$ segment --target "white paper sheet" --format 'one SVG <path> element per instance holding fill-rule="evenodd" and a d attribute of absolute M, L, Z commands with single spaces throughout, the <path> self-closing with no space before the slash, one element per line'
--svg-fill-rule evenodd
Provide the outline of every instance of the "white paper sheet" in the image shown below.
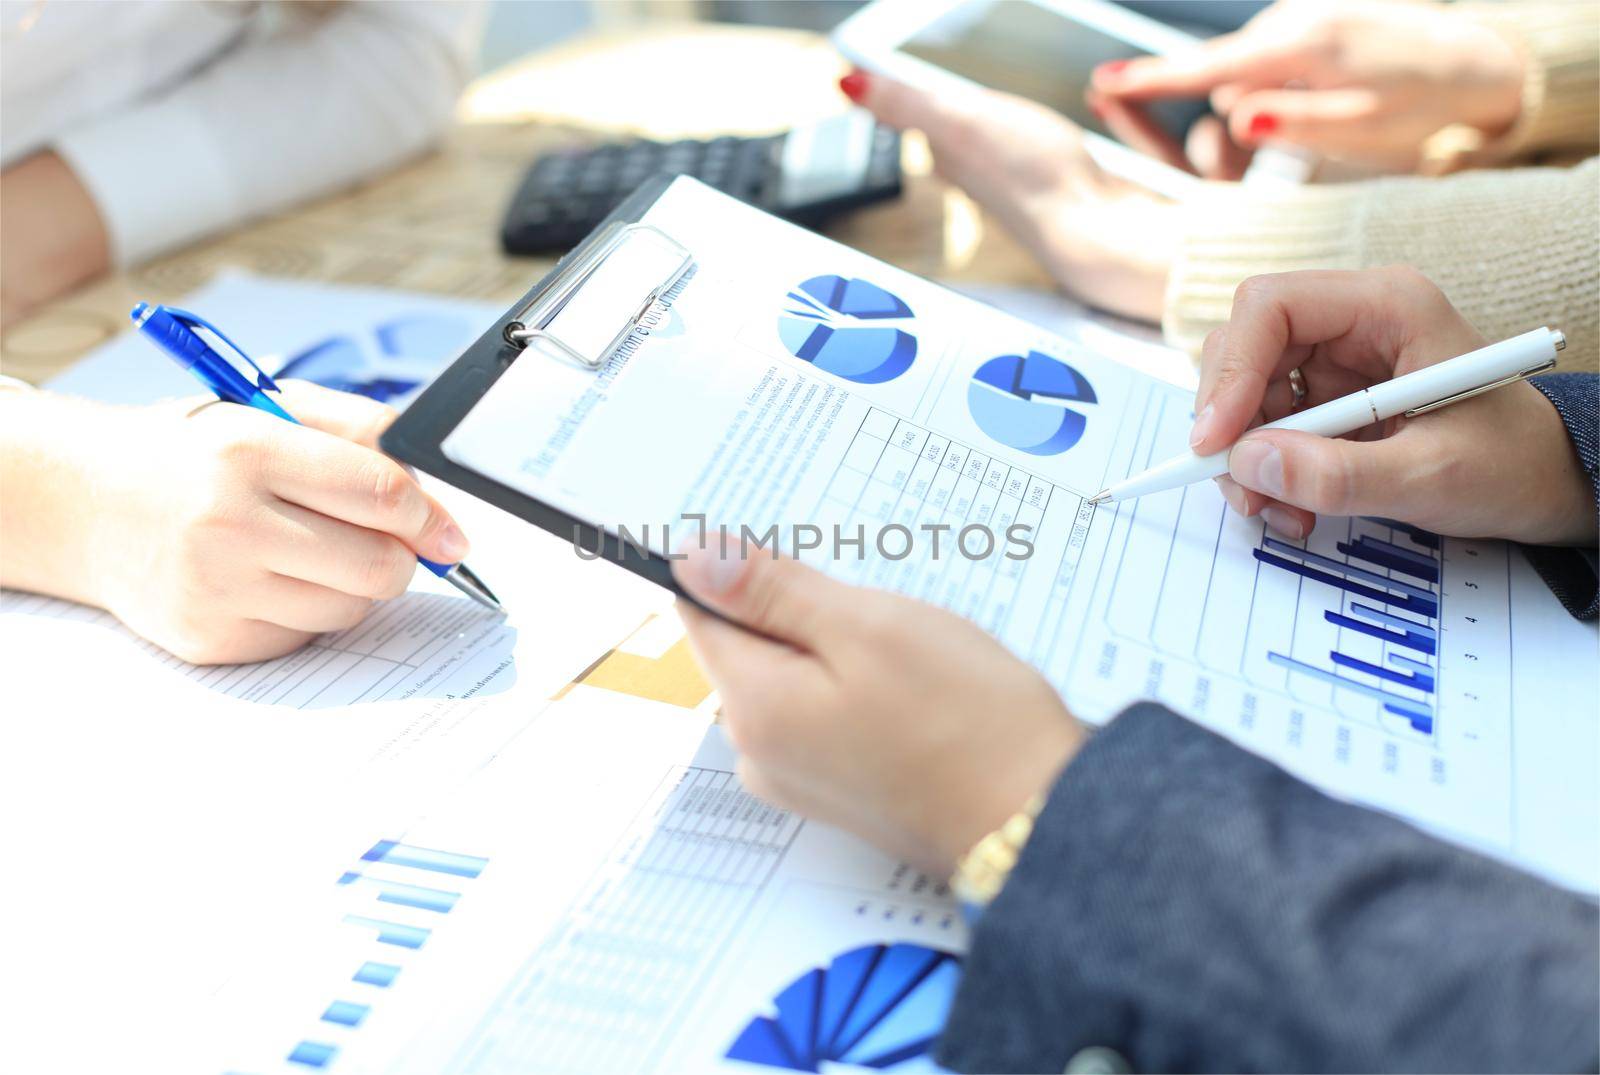
<path fill-rule="evenodd" d="M 738 787 L 731 748 L 689 712 L 580 686 L 550 709 L 462 792 L 394 837 L 405 845 L 466 856 L 472 876 L 359 858 L 366 845 L 354 847 L 345 869 L 362 875 L 343 886 L 323 877 L 324 914 L 295 944 L 241 976 L 220 998 L 228 1068 L 267 1072 L 307 1070 L 289 1056 L 329 1056 L 328 1071 L 411 1073 L 663 1072 L 771 1068 L 761 1057 L 794 1055 L 772 1039 L 778 1022 L 804 1038 L 804 1057 L 870 1059 L 906 1053 L 896 1070 L 929 1070 L 925 1050 L 952 997 L 967 939 L 964 923 L 944 887 L 851 838 L 761 803 Z M 814 1024 L 793 999 L 833 971 L 836 1004 Z M 845 979 L 852 964 L 906 985 L 861 996 Z M 380 899 L 396 883 L 433 892 L 433 908 Z M 353 980 L 372 961 L 396 969 L 388 986 Z M 359 1026 L 331 1022 L 323 1016 L 338 1002 L 363 1010 Z M 386 943 L 371 919 L 392 927 Z"/>
<path fill-rule="evenodd" d="M 1597 766 L 1593 705 L 1559 737 L 1544 735 L 1573 691 L 1593 690 L 1596 629 L 1565 617 L 1504 543 L 1448 541 L 1373 519 L 1325 519 L 1308 543 L 1285 542 L 1229 511 L 1210 482 L 1099 509 L 1086 501 L 1097 490 L 1185 447 L 1192 395 L 1129 369 L 1111 337 L 1067 339 L 955 295 L 681 179 L 645 217 L 697 253 L 698 268 L 661 323 L 594 375 L 542 360 L 514 365 L 445 443 L 455 461 L 666 551 L 683 538 L 689 515 L 764 537 L 771 526 L 815 525 L 823 544 L 801 555 L 847 581 L 899 590 L 967 614 L 1044 672 L 1080 717 L 1103 722 L 1137 698 L 1154 697 L 1331 792 L 1398 813 L 1434 831 L 1585 890 L 1600 888 L 1600 819 L 1571 805 L 1593 802 Z M 1538 644 L 1589 657 L 1525 676 L 1527 622 L 1537 623 Z M 1570 797 L 1530 788 L 1524 747 L 1538 747 L 1539 762 L 1571 777 Z M 1015 525 L 1030 527 L 1031 556 L 1004 540 Z M 828 541 L 836 526 L 847 539 L 866 530 L 866 551 Z M 951 549 L 966 527 L 978 527 L 971 551 Z M 814 537 L 780 530 L 786 548 Z M 929 527 L 946 527 L 937 559 Z"/>
<path fill-rule="evenodd" d="M 6 1067 L 30 1071 L 215 1071 L 221 1062 L 210 997 L 224 984 L 250 972 L 316 920 L 323 886 L 380 833 L 396 832 L 472 777 L 538 716 L 554 694 L 651 615 L 668 611 L 670 596 L 609 563 L 583 563 L 565 542 L 453 490 L 433 485 L 475 544 L 471 563 L 505 601 L 508 617 L 490 616 L 429 573 L 418 571 L 411 594 L 378 606 L 365 623 L 276 661 L 239 667 L 193 668 L 130 634 L 105 613 L 23 593 L 0 593 L 0 679 L 6 684 L 5 741 L 0 751 L 0 805 L 5 845 L 17 865 L 0 898 L 6 920 L 17 924 L 0 968 L 7 1008 Z M 329 338 L 375 341 L 379 324 L 453 323 L 465 336 L 393 335 L 392 346 L 433 344 L 426 367 L 384 365 L 366 382 L 391 390 L 411 376 L 430 377 L 497 312 L 482 304 L 233 276 L 184 303 L 262 353 L 292 356 Z M 199 387 L 131 334 L 91 356 L 52 386 L 108 399 L 149 400 Z"/>

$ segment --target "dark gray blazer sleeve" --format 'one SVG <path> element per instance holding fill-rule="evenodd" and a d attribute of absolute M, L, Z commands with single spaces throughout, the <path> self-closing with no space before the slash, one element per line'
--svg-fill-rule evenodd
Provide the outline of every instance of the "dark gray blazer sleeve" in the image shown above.
<path fill-rule="evenodd" d="M 1600 1058 L 1600 917 L 1594 903 L 1421 833 L 1396 819 L 1328 798 L 1274 766 L 1154 704 L 1134 706 L 1093 738 L 1060 778 L 1009 881 L 975 926 L 963 981 L 936 1053 L 941 1064 L 963 1072 L 1060 1072 L 1081 1048 L 1110 1047 L 1141 1071 L 1595 1070 Z"/>
<path fill-rule="evenodd" d="M 1574 450 L 1594 489 L 1596 508 L 1600 513 L 1600 376 L 1593 373 L 1561 373 L 1532 378 L 1531 382 L 1554 406 L 1572 439 Z M 1555 594 L 1574 615 L 1584 619 L 1594 619 L 1600 612 L 1600 556 L 1595 548 L 1566 548 L 1527 546 L 1525 552 L 1529 560 Z"/>

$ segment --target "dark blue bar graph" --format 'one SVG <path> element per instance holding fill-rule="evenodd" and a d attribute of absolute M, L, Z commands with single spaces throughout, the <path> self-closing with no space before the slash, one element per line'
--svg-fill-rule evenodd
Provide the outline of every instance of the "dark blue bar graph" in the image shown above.
<path fill-rule="evenodd" d="M 1434 691 L 1435 683 L 1430 669 L 1427 674 L 1419 672 L 1402 672 L 1372 664 L 1337 651 L 1330 651 L 1330 657 L 1335 665 L 1366 673 L 1384 680 L 1430 693 Z"/>
<path fill-rule="evenodd" d="M 1342 577 L 1359 579 L 1373 585 L 1383 587 L 1420 599 L 1433 600 L 1434 594 L 1430 588 L 1422 587 L 1368 570 L 1347 562 L 1342 562 L 1274 538 L 1265 538 L 1263 545 L 1268 548 L 1306 563 L 1339 573 Z"/>
<path fill-rule="evenodd" d="M 1441 577 L 1438 537 L 1419 529 L 1386 520 L 1374 520 L 1407 536 L 1415 548 L 1361 533 L 1335 545 L 1345 562 L 1265 535 L 1261 547 L 1253 552 L 1258 561 L 1336 588 L 1356 598 L 1322 611 L 1325 622 L 1382 644 L 1378 663 L 1333 649 L 1328 651 L 1329 667 L 1298 660 L 1286 653 L 1268 652 L 1269 662 L 1374 699 L 1386 712 L 1405 719 L 1414 730 L 1431 735 L 1435 718 L 1431 704 L 1394 692 L 1388 684 L 1429 695 L 1437 692 L 1437 667 L 1426 659 L 1437 655 L 1439 639 L 1435 621 L 1439 611 L 1439 599 L 1435 591 Z M 1350 672 L 1376 681 L 1354 678 Z"/>
<path fill-rule="evenodd" d="M 1348 557 L 1354 557 L 1388 569 L 1401 572 L 1429 583 L 1437 583 L 1439 578 L 1438 564 L 1389 543 L 1363 536 L 1356 543 L 1338 542 L 1336 548 Z"/>
<path fill-rule="evenodd" d="M 1431 733 L 1433 728 L 1433 710 L 1427 703 L 1411 700 L 1384 690 L 1378 687 L 1340 676 L 1333 672 L 1292 658 L 1276 652 L 1269 652 L 1267 656 L 1270 662 L 1324 681 L 1339 687 L 1363 694 L 1383 704 L 1386 710 L 1409 720 L 1413 729 L 1425 733 Z"/>
<path fill-rule="evenodd" d="M 1340 613 L 1325 611 L 1324 616 L 1327 621 L 1341 627 L 1355 631 L 1394 645 L 1406 646 L 1427 654 L 1434 654 L 1437 646 L 1432 639 L 1416 631 L 1392 631 Z M 1360 608 L 1360 604 L 1353 604 L 1353 608 Z"/>
<path fill-rule="evenodd" d="M 315 1069 L 325 1069 L 337 1053 L 337 1047 L 331 1044 L 311 1041 L 301 1041 L 287 1057 L 289 1062 Z"/>
<path fill-rule="evenodd" d="M 1431 618 L 1437 614 L 1437 603 L 1432 597 L 1420 598 L 1409 594 L 1400 597 L 1300 563 L 1257 549 L 1252 552 L 1258 560 L 1313 580 L 1337 587 L 1359 597 L 1400 608 Z"/>
<path fill-rule="evenodd" d="M 1371 521 L 1391 528 L 1406 534 L 1415 543 L 1426 548 L 1436 550 L 1440 549 L 1440 540 L 1439 536 L 1409 524 L 1381 517 L 1366 517 Z"/>

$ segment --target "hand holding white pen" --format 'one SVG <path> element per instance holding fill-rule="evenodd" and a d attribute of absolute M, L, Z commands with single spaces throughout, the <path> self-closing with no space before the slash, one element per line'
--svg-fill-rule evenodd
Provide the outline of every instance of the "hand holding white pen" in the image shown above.
<path fill-rule="evenodd" d="M 1228 325 L 1207 340 L 1190 451 L 1105 490 L 1096 500 L 1124 499 L 1215 477 L 1232 507 L 1296 539 L 1310 532 L 1318 513 L 1383 515 L 1449 534 L 1559 543 L 1594 539 L 1595 519 L 1588 487 L 1555 409 L 1536 388 L 1517 379 L 1552 362 L 1561 344 L 1559 334 L 1543 328 L 1489 347 L 1434 285 L 1410 269 L 1358 272 L 1305 272 L 1253 278 L 1240 287 Z"/>

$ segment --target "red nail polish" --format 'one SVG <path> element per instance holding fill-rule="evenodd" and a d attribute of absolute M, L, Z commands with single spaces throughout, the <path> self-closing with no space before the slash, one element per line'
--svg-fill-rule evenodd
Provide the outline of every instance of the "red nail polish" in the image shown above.
<path fill-rule="evenodd" d="M 859 70 L 855 70 L 839 79 L 839 89 L 852 101 L 859 104 L 863 99 L 867 90 L 867 75 Z"/>
<path fill-rule="evenodd" d="M 1251 118 L 1248 127 L 1248 134 L 1253 137 L 1258 137 L 1268 135 L 1278 129 L 1279 121 L 1277 117 L 1269 113 L 1259 113 Z"/>

